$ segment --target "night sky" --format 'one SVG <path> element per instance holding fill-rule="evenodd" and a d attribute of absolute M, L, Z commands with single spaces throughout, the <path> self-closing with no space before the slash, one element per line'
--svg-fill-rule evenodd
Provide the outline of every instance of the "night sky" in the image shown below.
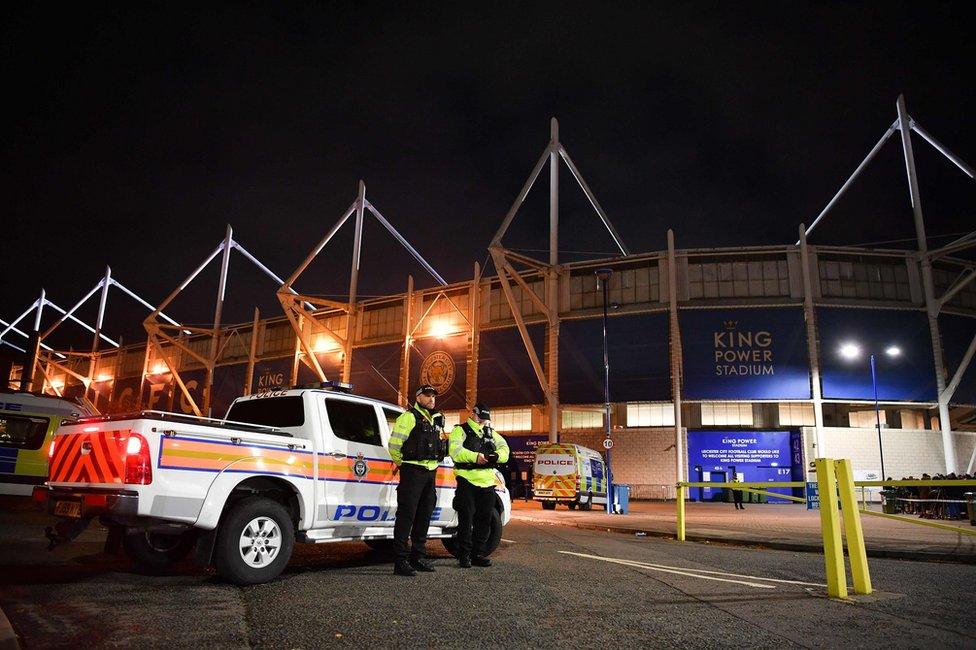
<path fill-rule="evenodd" d="M 496 4 L 479 8 L 358 2 L 297 9 L 284 4 L 183 11 L 170 6 L 66 9 L 51 3 L 20 3 L 3 8 L 0 43 L 4 84 L 2 156 L 3 232 L 0 245 L 0 318 L 9 321 L 26 308 L 44 286 L 52 299 L 67 308 L 93 286 L 109 263 L 117 279 L 156 304 L 215 248 L 230 222 L 240 243 L 283 277 L 288 275 L 355 198 L 358 178 L 366 181 L 368 198 L 450 282 L 468 278 L 549 138 L 549 117 L 560 119 L 562 141 L 633 252 L 664 249 L 667 228 L 674 227 L 679 248 L 793 243 L 799 222 L 810 223 L 895 118 L 895 99 L 904 92 L 914 118 L 969 164 L 976 164 L 971 21 L 965 3 L 679 3 L 673 7 L 598 3 Z M 813 243 L 863 244 L 914 237 L 904 166 L 896 137 L 811 239 Z M 976 223 L 976 184 L 915 137 L 929 235 L 934 245 Z M 424 287 L 434 282 L 375 222 L 367 220 L 360 294 L 372 295 L 404 291 L 408 272 Z M 562 171 L 562 247 L 566 261 L 613 254 L 613 244 L 566 171 Z M 257 304 L 266 316 L 281 315 L 272 284 L 234 254 L 225 321 L 246 321 Z M 348 287 L 351 221 L 298 285 L 307 293 L 342 294 Z M 548 186 L 538 184 L 505 241 L 512 249 L 546 248 Z M 184 323 L 211 322 L 217 264 L 170 311 Z M 144 312 L 117 291 L 111 299 L 106 333 L 140 340 Z M 89 338 L 66 326 L 60 344 L 89 345 Z M 82 315 L 94 317 L 95 300 Z"/>

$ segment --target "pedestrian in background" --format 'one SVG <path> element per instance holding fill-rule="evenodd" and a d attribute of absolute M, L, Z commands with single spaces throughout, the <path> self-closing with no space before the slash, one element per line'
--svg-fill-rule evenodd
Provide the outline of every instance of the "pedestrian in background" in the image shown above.
<path fill-rule="evenodd" d="M 732 492 L 735 509 L 739 509 L 744 510 L 742 490 L 737 490 L 733 489 Z M 740 482 L 736 476 L 731 482 L 734 483 L 738 483 Z"/>

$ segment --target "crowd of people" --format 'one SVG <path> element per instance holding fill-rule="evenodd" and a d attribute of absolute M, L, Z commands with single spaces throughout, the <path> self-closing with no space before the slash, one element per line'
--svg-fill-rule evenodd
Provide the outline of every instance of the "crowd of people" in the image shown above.
<path fill-rule="evenodd" d="M 968 518 L 967 502 L 971 497 L 966 493 L 976 493 L 976 486 L 903 486 L 884 489 L 882 493 L 886 503 L 892 505 L 894 512 L 919 516 L 919 518 L 954 520 Z M 932 476 L 925 474 L 918 478 L 911 476 L 905 477 L 901 480 L 941 481 L 946 480 L 976 480 L 976 475 L 951 473 L 947 475 L 939 474 Z"/>

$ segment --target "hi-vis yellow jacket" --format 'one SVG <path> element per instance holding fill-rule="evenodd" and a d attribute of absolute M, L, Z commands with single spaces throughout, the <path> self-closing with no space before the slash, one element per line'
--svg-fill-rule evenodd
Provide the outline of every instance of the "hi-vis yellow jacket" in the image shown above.
<path fill-rule="evenodd" d="M 477 463 L 478 453 L 468 449 L 463 446 L 466 435 L 462 426 L 457 424 L 452 431 L 449 441 L 449 454 L 456 463 Z M 497 482 L 494 468 L 487 467 L 478 469 L 454 469 L 455 476 L 463 478 L 478 487 L 493 487 Z M 510 453 L 509 447 L 503 437 L 496 432 L 492 431 L 492 437 L 498 457 L 497 464 L 502 464 L 508 461 Z M 483 437 L 484 435 L 481 425 L 469 418 L 466 423 L 478 434 Z"/>

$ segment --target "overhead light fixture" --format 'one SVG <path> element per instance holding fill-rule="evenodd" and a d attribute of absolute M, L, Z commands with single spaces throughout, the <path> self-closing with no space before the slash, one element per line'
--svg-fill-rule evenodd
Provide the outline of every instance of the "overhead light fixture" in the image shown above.
<path fill-rule="evenodd" d="M 840 355 L 846 359 L 854 359 L 859 357 L 861 352 L 860 348 L 857 344 L 850 342 L 841 345 L 839 351 Z"/>

